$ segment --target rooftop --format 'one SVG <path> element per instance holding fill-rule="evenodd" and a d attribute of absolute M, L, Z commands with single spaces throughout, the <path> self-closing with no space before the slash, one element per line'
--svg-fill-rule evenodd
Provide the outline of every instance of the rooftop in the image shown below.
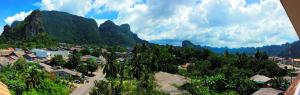
<path fill-rule="evenodd" d="M 271 81 L 271 78 L 261 75 L 257 75 L 253 76 L 249 79 L 258 83 L 264 83 L 269 81 L 270 79 Z"/>
<path fill-rule="evenodd" d="M 274 89 L 272 88 L 262 88 L 260 89 L 251 95 L 280 95 L 278 94 L 283 93 L 283 91 Z"/>

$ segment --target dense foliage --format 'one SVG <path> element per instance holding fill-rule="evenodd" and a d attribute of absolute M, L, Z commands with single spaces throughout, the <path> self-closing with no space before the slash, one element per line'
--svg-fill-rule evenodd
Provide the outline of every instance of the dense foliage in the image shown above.
<path fill-rule="evenodd" d="M 23 58 L 21 58 L 12 65 L 7 66 L 0 69 L 0 80 L 6 84 L 9 88 L 12 94 L 15 95 L 50 95 L 48 94 L 55 95 L 68 95 L 70 91 L 68 83 L 65 82 L 61 80 L 55 79 L 50 79 L 50 78 L 49 74 L 45 72 L 41 69 L 37 63 L 29 63 Z"/>
<path fill-rule="evenodd" d="M 234 95 L 239 94 L 244 95 L 248 95 L 259 89 L 259 85 L 249 79 L 252 75 L 259 74 L 271 77 L 281 77 L 287 75 L 287 71 L 278 67 L 276 63 L 268 60 L 267 54 L 263 52 L 257 51 L 254 56 L 249 56 L 244 53 L 231 54 L 227 52 L 223 55 L 215 54 L 206 49 L 201 49 L 191 46 L 181 47 L 153 45 L 141 44 L 137 44 L 132 52 L 132 59 L 126 61 L 123 70 L 122 68 L 123 64 L 114 60 L 116 58 L 114 54 L 109 54 L 106 56 L 108 63 L 104 66 L 104 71 L 106 74 L 107 81 L 101 81 L 97 82 L 97 87 L 92 90 L 92 95 L 96 95 L 96 93 L 107 93 L 111 94 L 120 91 L 124 93 L 139 93 L 146 92 L 150 89 L 156 88 L 156 85 L 153 79 L 153 74 L 158 71 L 163 71 L 171 73 L 180 74 L 190 78 L 191 82 L 187 83 L 179 88 L 187 90 L 191 95 L 206 95 L 227 94 Z M 273 83 L 275 88 L 284 90 L 289 85 L 285 81 L 277 79 Z M 124 80 L 130 82 L 132 90 L 122 88 Z M 185 63 L 190 63 L 187 70 L 177 67 Z M 100 90 L 104 88 L 108 88 L 110 89 Z"/>

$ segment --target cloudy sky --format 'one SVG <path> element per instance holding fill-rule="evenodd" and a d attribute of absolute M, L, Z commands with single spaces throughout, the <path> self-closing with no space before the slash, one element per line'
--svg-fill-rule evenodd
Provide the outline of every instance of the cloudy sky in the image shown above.
<path fill-rule="evenodd" d="M 279 0 L 0 0 L 0 26 L 11 23 L 16 20 L 23 20 L 33 9 L 48 10 L 54 10 L 68 12 L 77 15 L 95 19 L 99 25 L 106 20 L 113 20 L 115 23 L 120 24 L 126 23 L 130 24 L 133 32 L 137 34 L 141 38 L 159 44 L 167 44 L 180 45 L 182 40 L 189 40 L 196 44 L 219 47 L 255 47 L 267 45 L 277 45 L 298 40 L 297 36 Z M 4 27 L 0 27 L 0 31 L 2 31 Z"/>

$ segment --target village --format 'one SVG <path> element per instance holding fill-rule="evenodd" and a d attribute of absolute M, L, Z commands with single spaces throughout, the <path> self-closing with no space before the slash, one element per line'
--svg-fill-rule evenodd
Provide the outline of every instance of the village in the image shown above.
<path fill-rule="evenodd" d="M 70 54 L 71 56 L 72 51 L 81 51 L 87 49 L 82 47 L 77 45 L 77 46 L 72 47 L 68 48 L 64 47 L 65 48 L 55 48 L 33 49 L 30 50 L 28 49 L 13 48 L 1 49 L 0 52 L 0 69 L 5 66 L 13 65 L 17 60 L 22 59 L 20 58 L 26 59 L 27 62 L 31 62 L 38 63 L 40 67 L 51 75 L 52 79 L 59 78 L 66 79 L 64 80 L 69 80 L 70 82 L 73 86 L 71 95 L 87 95 L 92 87 L 94 86 L 94 81 L 103 80 L 105 75 L 103 74 L 103 70 L 101 66 L 102 63 L 102 65 L 106 63 L 106 59 L 101 55 L 97 56 L 87 55 L 83 55 L 79 58 L 81 62 L 85 62 L 91 59 L 95 60 L 97 65 L 97 70 L 94 71 L 96 72 L 92 72 L 91 71 L 92 75 L 87 75 L 75 69 L 71 69 L 65 68 L 61 66 L 51 66 L 50 64 L 51 60 L 55 57 L 60 56 L 66 61 L 69 60 Z M 128 56 L 129 52 L 114 52 L 116 53 L 118 57 L 117 61 L 124 61 L 126 56 Z M 110 53 L 105 49 L 101 49 L 101 53 Z"/>

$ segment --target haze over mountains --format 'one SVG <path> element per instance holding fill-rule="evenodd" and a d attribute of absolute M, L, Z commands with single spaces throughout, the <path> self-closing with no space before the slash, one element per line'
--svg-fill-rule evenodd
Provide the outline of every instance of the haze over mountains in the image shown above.
<path fill-rule="evenodd" d="M 237 53 L 245 53 L 250 55 L 255 54 L 257 50 L 259 50 L 265 52 L 269 55 L 273 56 L 290 57 L 300 57 L 300 51 L 299 53 L 300 47 L 300 41 L 297 41 L 292 43 L 288 43 L 280 45 L 274 45 L 259 47 L 249 47 L 233 48 L 221 47 L 221 48 L 205 46 L 197 45 L 195 45 L 191 42 L 187 40 L 186 40 L 182 42 L 182 46 L 185 47 L 203 48 L 209 49 L 210 50 L 216 53 L 223 54 L 226 50 L 230 53 L 232 54 Z"/>

